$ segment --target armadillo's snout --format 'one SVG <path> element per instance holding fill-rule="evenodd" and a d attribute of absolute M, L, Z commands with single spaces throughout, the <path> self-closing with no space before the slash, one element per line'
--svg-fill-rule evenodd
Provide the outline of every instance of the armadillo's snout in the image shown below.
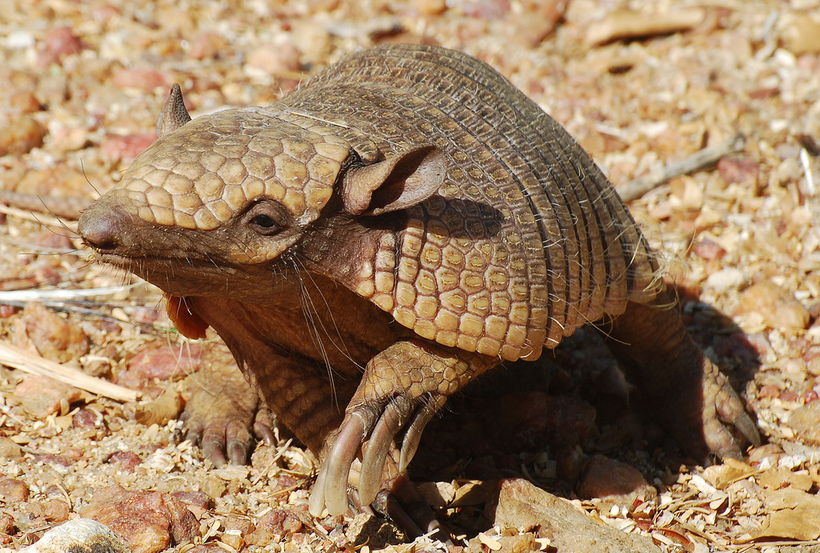
<path fill-rule="evenodd" d="M 119 206 L 109 206 L 102 202 L 97 202 L 86 210 L 80 218 L 78 225 L 78 231 L 88 245 L 99 252 L 104 253 L 114 253 L 124 245 L 124 239 L 128 234 L 129 227 L 133 228 L 134 222 L 134 217 Z"/>

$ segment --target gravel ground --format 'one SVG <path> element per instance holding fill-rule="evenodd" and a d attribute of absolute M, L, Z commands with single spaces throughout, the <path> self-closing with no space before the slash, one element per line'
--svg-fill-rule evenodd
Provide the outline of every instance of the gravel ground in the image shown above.
<path fill-rule="evenodd" d="M 631 210 L 663 257 L 668 278 L 677 283 L 691 332 L 743 392 L 768 443 L 749 451 L 748 461 L 701 467 L 684 463 L 650 424 L 623 407 L 629 391 L 590 332 L 580 333 L 511 385 L 477 387 L 450 407 L 451 415 L 434 422 L 414 468 L 444 518 L 472 551 L 548 549 L 549 539 L 531 527 L 516 534 L 488 518 L 483 483 L 521 475 L 572 502 L 594 519 L 626 533 L 647 536 L 663 551 L 818 551 L 820 534 L 820 323 L 820 195 L 820 3 L 814 0 L 601 1 L 583 0 L 353 0 L 166 2 L 92 0 L 85 2 L 0 0 L 0 181 L 3 189 L 42 195 L 93 197 L 113 186 L 136 155 L 152 142 L 155 118 L 172 82 L 180 82 L 194 117 L 228 106 L 263 105 L 292 89 L 303 79 L 352 50 L 384 42 L 427 42 L 464 50 L 492 64 L 568 129 L 621 188 L 635 178 L 651 179 L 671 164 L 742 137 L 742 149 L 699 171 L 674 177 L 629 203 Z M 385 547 L 409 552 L 389 526 L 367 531 L 376 521 L 357 518 L 310 520 L 304 508 L 316 460 L 281 433 L 273 445 L 258 445 L 249 466 L 213 467 L 190 442 L 180 440 L 179 413 L 204 348 L 176 339 L 156 291 L 140 284 L 86 301 L 75 296 L 22 306 L 28 298 L 0 298 L 0 328 L 5 344 L 139 390 L 154 403 L 113 400 L 0 367 L 0 543 L 10 551 L 35 542 L 47 529 L 81 515 L 110 522 L 134 551 L 347 550 Z M 11 209 L 0 227 L 0 291 L 122 287 L 131 277 L 90 263 L 70 225 Z M 480 413 L 500 413 L 519 430 L 512 443 Z M 635 492 L 612 496 L 594 477 L 601 471 Z M 521 382 L 549 386 L 549 394 L 525 395 Z M 560 419 L 539 427 L 532 415 L 556 411 Z"/>

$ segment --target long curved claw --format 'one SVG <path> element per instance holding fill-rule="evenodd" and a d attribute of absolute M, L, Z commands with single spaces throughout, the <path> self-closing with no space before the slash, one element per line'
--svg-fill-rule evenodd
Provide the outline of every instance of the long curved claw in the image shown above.
<path fill-rule="evenodd" d="M 381 486 L 381 479 L 387 455 L 393 442 L 394 437 L 405 424 L 413 409 L 412 403 L 405 397 L 399 396 L 388 404 L 372 432 L 364 453 L 358 489 L 360 499 L 363 505 L 368 505 L 376 498 Z"/>
<path fill-rule="evenodd" d="M 251 435 L 246 425 L 236 421 L 232 421 L 225 427 L 225 451 L 231 464 L 241 465 L 246 463 L 248 459 L 251 447 L 252 441 Z"/>
<path fill-rule="evenodd" d="M 226 450 L 226 444 L 224 434 L 210 433 L 207 432 L 193 437 L 189 434 L 189 438 L 195 443 L 199 441 L 202 452 L 204 458 L 209 460 L 213 463 L 215 467 L 221 467 L 228 464 L 228 459 L 225 454 Z"/>
<path fill-rule="evenodd" d="M 324 489 L 325 487 L 326 473 L 323 466 L 318 474 L 313 486 L 308 502 L 309 512 L 313 517 L 319 517 L 322 515 L 325 505 L 325 496 Z"/>
<path fill-rule="evenodd" d="M 352 463 L 359 452 L 366 435 L 369 426 L 360 413 L 355 411 L 350 413 L 342 425 L 322 470 L 325 474 L 323 491 L 314 487 L 313 493 L 324 493 L 324 502 L 332 515 L 341 515 L 347 510 L 347 489 L 348 477 Z"/>
<path fill-rule="evenodd" d="M 742 460 L 743 456 L 742 452 L 734 437 L 727 427 L 722 424 L 716 417 L 706 422 L 704 429 L 707 440 L 707 444 L 713 454 L 720 459 L 724 459 L 731 458 L 737 460 Z"/>
<path fill-rule="evenodd" d="M 446 398 L 442 397 L 436 401 L 432 401 L 422 404 L 416 411 L 411 422 L 408 426 L 403 439 L 400 453 L 399 470 L 404 473 L 413 458 L 419 446 L 421 437 L 424 429 L 428 423 L 443 405 L 446 401 Z"/>
<path fill-rule="evenodd" d="M 755 424 L 745 412 L 730 422 L 737 428 L 749 442 L 751 444 L 755 447 L 760 446 L 762 442 L 757 428 Z"/>
<path fill-rule="evenodd" d="M 391 483 L 391 493 L 380 493 L 377 498 L 374 507 L 386 514 L 409 536 L 414 538 L 426 534 L 447 544 L 452 545 L 450 533 L 448 529 L 440 524 L 431 508 L 421 496 L 418 490 L 406 476 L 401 476 Z"/>
<path fill-rule="evenodd" d="M 253 432 L 256 437 L 268 445 L 274 444 L 275 440 L 274 429 L 275 423 L 271 411 L 267 408 L 259 408 L 255 416 L 253 426 Z"/>
<path fill-rule="evenodd" d="M 204 458 L 210 460 L 215 466 L 220 467 L 228 463 L 221 448 L 217 448 L 215 451 L 205 448 L 203 442 L 203 434 L 205 431 L 205 426 L 203 420 L 198 417 L 191 417 L 191 413 L 186 411 L 182 414 L 181 419 L 185 425 L 183 435 L 184 439 L 196 444 L 200 444 Z"/>
<path fill-rule="evenodd" d="M 749 443 L 756 447 L 761 444 L 761 439 L 756 426 L 744 408 L 743 402 L 737 394 L 731 387 L 726 379 L 721 374 L 718 383 L 721 387 L 715 400 L 716 413 L 720 421 L 725 424 L 733 427 L 743 435 Z"/>
<path fill-rule="evenodd" d="M 396 434 L 406 427 L 406 432 L 400 457 L 400 472 L 403 473 L 416 451 L 424 428 L 438 410 L 446 401 L 446 397 L 432 399 L 420 404 L 405 396 L 396 396 L 388 402 L 377 421 L 373 421 L 379 410 L 360 408 L 349 411 L 317 476 L 309 501 L 309 511 L 314 516 L 320 516 L 325 506 L 332 515 L 343 514 L 347 508 L 347 489 L 351 467 L 366 440 L 358 486 L 358 495 L 361 505 L 368 505 L 374 501 L 384 485 L 382 478 L 387 457 L 393 445 Z"/>
<path fill-rule="evenodd" d="M 706 444 L 713 453 L 722 459 L 728 458 L 743 459 L 743 452 L 741 447 L 745 440 L 755 446 L 759 446 L 761 442 L 760 436 L 756 427 L 746 410 L 743 401 L 731 386 L 724 374 L 720 373 L 716 366 L 707 361 L 704 385 L 704 396 L 706 401 L 704 413 L 704 436 L 706 440 Z"/>

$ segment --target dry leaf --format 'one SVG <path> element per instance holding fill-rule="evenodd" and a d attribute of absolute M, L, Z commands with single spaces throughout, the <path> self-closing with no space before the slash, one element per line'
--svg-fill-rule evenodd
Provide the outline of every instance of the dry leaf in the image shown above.
<path fill-rule="evenodd" d="M 489 550 L 493 551 L 497 551 L 502 548 L 501 543 L 493 537 L 489 536 L 481 531 L 478 536 L 481 543 L 486 546 Z"/>
<path fill-rule="evenodd" d="M 137 421 L 146 426 L 156 424 L 161 426 L 167 423 L 171 419 L 176 418 L 182 408 L 182 399 L 180 394 L 168 388 L 157 399 L 137 405 L 135 412 L 135 416 Z"/>
<path fill-rule="evenodd" d="M 614 11 L 608 14 L 603 20 L 589 25 L 586 35 L 586 42 L 591 45 L 600 45 L 614 40 L 630 38 L 638 38 L 666 34 L 688 30 L 700 24 L 704 18 L 704 11 L 699 8 L 665 13 L 646 14 L 628 10 Z"/>
<path fill-rule="evenodd" d="M 460 507 L 483 504 L 487 500 L 488 494 L 488 488 L 496 486 L 494 482 L 486 482 L 475 480 L 462 482 L 460 487 L 456 490 L 454 498 L 450 503 L 450 507 Z"/>
<path fill-rule="evenodd" d="M 800 490 L 807 491 L 813 486 L 813 478 L 806 472 L 793 472 L 786 468 L 772 468 L 762 472 L 758 479 L 759 484 L 768 489 L 775 490 L 788 486 Z"/>
<path fill-rule="evenodd" d="M 704 470 L 702 474 L 703 478 L 717 489 L 724 489 L 729 485 L 739 480 L 745 479 L 755 473 L 755 469 L 745 463 L 731 459 L 726 459 L 724 464 L 711 466 Z"/>
<path fill-rule="evenodd" d="M 773 511 L 770 517 L 768 526 L 760 531 L 754 538 L 773 537 L 806 541 L 820 539 L 820 498 L 793 488 L 772 492 L 766 496 L 766 506 Z"/>

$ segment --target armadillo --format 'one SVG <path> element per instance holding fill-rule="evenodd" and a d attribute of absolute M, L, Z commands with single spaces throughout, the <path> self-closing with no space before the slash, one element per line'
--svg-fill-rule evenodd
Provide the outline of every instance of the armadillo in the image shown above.
<path fill-rule="evenodd" d="M 100 260 L 132 271 L 166 292 L 169 313 L 181 332 L 197 339 L 211 326 L 225 340 L 250 383 L 261 390 L 269 406 L 303 443 L 320 454 L 321 466 L 309 500 L 312 514 L 345 512 L 351 464 L 361 459 L 357 496 L 365 506 L 406 472 L 425 426 L 450 396 L 482 373 L 506 361 L 533 360 L 587 323 L 601 323 L 620 362 L 653 405 L 669 432 L 693 455 L 740 457 L 743 442 L 760 443 L 756 427 L 727 380 L 690 338 L 660 275 L 657 259 L 621 199 L 592 159 L 560 125 L 487 64 L 462 53 L 434 46 L 388 45 L 355 52 L 302 84 L 298 89 L 272 105 L 225 110 L 191 120 L 175 86 L 156 126 L 161 137 L 135 160 L 119 183 L 82 214 L 78 230 Z"/>

